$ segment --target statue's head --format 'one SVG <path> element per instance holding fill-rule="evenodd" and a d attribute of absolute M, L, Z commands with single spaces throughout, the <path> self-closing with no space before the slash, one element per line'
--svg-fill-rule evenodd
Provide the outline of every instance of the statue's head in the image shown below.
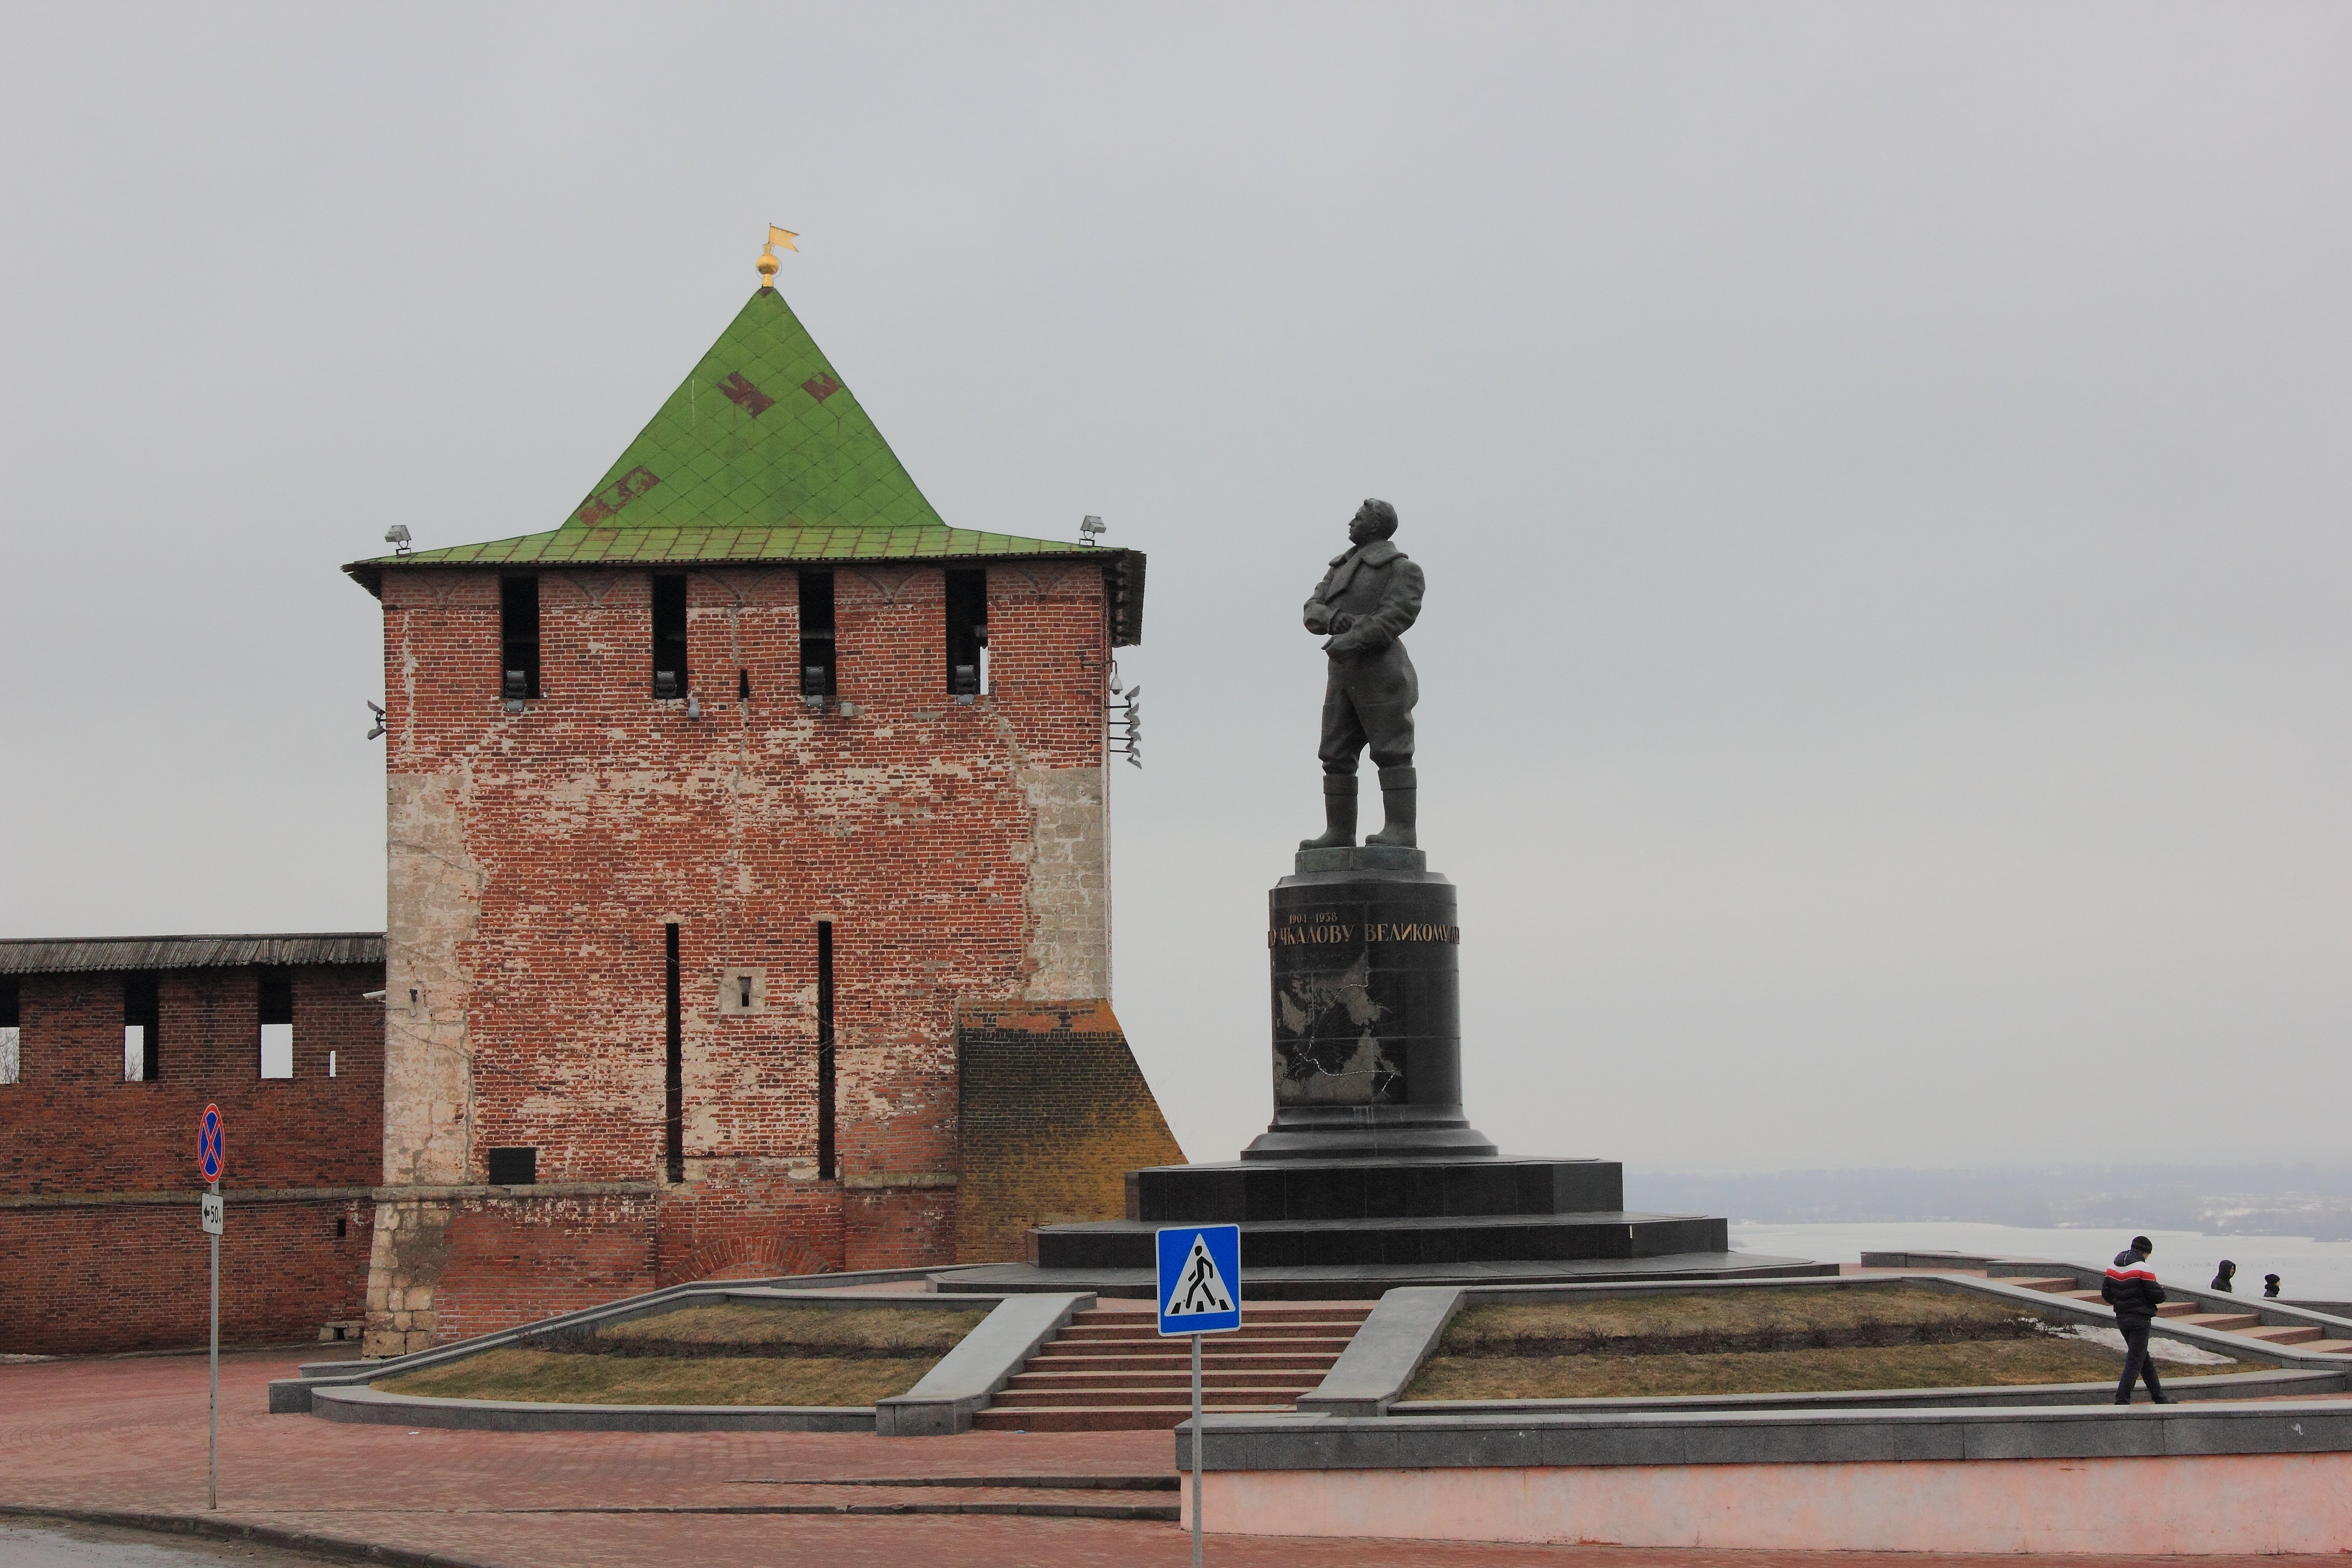
<path fill-rule="evenodd" d="M 1376 499 L 1366 499 L 1349 524 L 1349 537 L 1353 542 L 1360 544 L 1377 539 L 1387 539 L 1393 535 L 1399 525 L 1397 511 L 1389 502 Z"/>

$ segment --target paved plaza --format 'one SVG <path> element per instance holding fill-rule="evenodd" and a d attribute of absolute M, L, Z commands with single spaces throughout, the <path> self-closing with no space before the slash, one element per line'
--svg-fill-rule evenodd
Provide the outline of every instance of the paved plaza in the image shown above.
<path fill-rule="evenodd" d="M 285 1534 L 507 1568 L 746 1568 L 759 1564 L 1146 1567 L 1189 1563 L 1188 1537 L 1164 1520 L 896 1510 L 1079 1508 L 1104 1510 L 1165 1508 L 1173 1443 L 1166 1433 L 974 1434 L 926 1440 L 811 1434 L 503 1434 L 349 1426 L 264 1412 L 266 1382 L 293 1373 L 299 1354 L 276 1351 L 224 1357 L 220 1521 Z M 205 1360 L 198 1355 L 54 1361 L 0 1366 L 0 1506 L 165 1518 L 205 1516 Z M 1571 1559 L 1633 1568 L 1705 1562 L 1761 1568 L 1796 1559 L 1783 1554 L 1210 1538 L 1209 1562 L 1235 1568 L 1333 1568 L 1368 1563 L 1443 1565 L 1554 1563 Z M 161 1561 L 128 1546 L 121 1557 L 38 1556 L 22 1521 L 1 1518 L 0 1563 Z M 1856 1555 L 1822 1553 L 1803 1561 L 1859 1565 Z M 2129 1559 L 2069 1558 L 2069 1568 Z"/>

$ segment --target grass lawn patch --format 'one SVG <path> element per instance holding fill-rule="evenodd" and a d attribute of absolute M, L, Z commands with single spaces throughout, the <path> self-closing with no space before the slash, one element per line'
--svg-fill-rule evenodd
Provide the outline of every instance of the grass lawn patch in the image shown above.
<path fill-rule="evenodd" d="M 528 1336 L 521 1343 L 478 1353 L 449 1364 L 376 1381 L 370 1386 L 390 1393 L 435 1397 L 558 1403 L 862 1406 L 907 1392 L 988 1314 L 988 1309 L 916 1308 L 884 1304 L 841 1307 L 731 1300 L 689 1307 L 590 1330 L 562 1330 Z"/>
<path fill-rule="evenodd" d="M 953 1347 L 987 1315 L 988 1309 L 958 1310 L 887 1306 L 845 1308 L 790 1303 L 729 1302 L 689 1307 L 602 1328 L 590 1336 L 571 1336 L 558 1348 L 598 1353 L 702 1355 L 939 1357 Z"/>
<path fill-rule="evenodd" d="M 908 1392 L 938 1360 L 934 1355 L 903 1358 L 800 1356 L 685 1358 L 667 1355 L 581 1354 L 509 1347 L 488 1351 L 450 1364 L 383 1380 L 370 1385 L 384 1392 L 417 1396 L 530 1402 L 643 1405 L 860 1406 Z"/>
<path fill-rule="evenodd" d="M 1914 1286 L 1667 1294 L 1585 1302 L 1496 1303 L 1472 1307 L 1460 1313 L 1406 1394 L 1407 1400 L 1664 1396 L 2110 1382 L 2120 1377 L 2121 1353 L 2070 1333 L 2071 1320 L 2048 1317 L 2018 1305 Z M 2159 1375 L 2177 1378 L 2267 1370 L 2269 1363 L 2221 1361 L 2210 1364 L 2160 1363 Z"/>

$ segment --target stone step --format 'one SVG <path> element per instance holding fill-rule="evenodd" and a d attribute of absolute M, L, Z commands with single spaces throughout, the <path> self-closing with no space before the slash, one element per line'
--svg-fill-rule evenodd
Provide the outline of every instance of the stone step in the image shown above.
<path fill-rule="evenodd" d="M 1205 1358 L 1239 1355 L 1318 1353 L 1337 1357 L 1351 1342 L 1352 1336 L 1308 1336 L 1233 1339 L 1223 1336 L 1207 1336 L 1202 1351 Z M 1066 1340 L 1057 1336 L 1042 1353 L 1086 1354 L 1179 1354 L 1189 1362 L 1192 1349 L 1182 1338 L 1144 1335 L 1120 1339 Z"/>
<path fill-rule="evenodd" d="M 2197 1317 L 2197 1302 L 2165 1302 L 2161 1307 L 2157 1307 L 2157 1317 Z M 2087 1307 L 2105 1307 L 2105 1300 L 2101 1300 L 2097 1290 L 2055 1290 L 2055 1295 L 2065 1295 L 2068 1300 L 2078 1300 Z"/>
<path fill-rule="evenodd" d="M 2275 1345 L 2298 1345 L 2323 1339 L 2323 1330 L 2315 1326 L 2301 1325 L 2279 1325 L 2238 1331 L 2245 1337 L 2255 1338 Z"/>
<path fill-rule="evenodd" d="M 1011 1391 L 1085 1388 L 1168 1387 L 1184 1386 L 1189 1398 L 1189 1366 L 1181 1370 L 1120 1371 L 1091 1370 L 1081 1372 L 1031 1370 L 1016 1373 L 1007 1384 Z M 1304 1376 L 1320 1380 L 1316 1374 L 1328 1371 L 1328 1366 L 1238 1371 L 1203 1367 L 1203 1387 L 1213 1389 L 1295 1387 Z"/>
<path fill-rule="evenodd" d="M 1182 1371 L 1188 1377 L 1191 1362 L 1189 1352 L 1080 1355 L 1055 1352 L 1049 1348 L 1030 1358 L 1024 1371 L 1083 1373 L 1094 1372 L 1156 1372 Z M 1219 1370 L 1326 1371 L 1338 1358 L 1332 1352 L 1285 1354 L 1203 1356 L 1204 1373 Z"/>
<path fill-rule="evenodd" d="M 1616 1162 L 1462 1156 L 1449 1158 L 1357 1156 L 1335 1159 L 1249 1162 L 1140 1169 L 1129 1175 L 1129 1216 L 1152 1225 L 1296 1219 L 1376 1220 L 1393 1216 L 1454 1216 L 1614 1212 L 1622 1209 L 1622 1171 Z"/>
<path fill-rule="evenodd" d="M 1350 1337 L 1360 1329 L 1362 1320 L 1306 1319 L 1275 1322 L 1254 1322 L 1245 1318 L 1239 1330 L 1213 1336 L 1218 1339 L 1249 1341 L 1271 1339 Z M 1061 1330 L 1055 1342 L 1123 1342 L 1166 1339 L 1150 1321 L 1139 1326 L 1128 1322 L 1087 1322 L 1080 1320 Z"/>
<path fill-rule="evenodd" d="M 1352 1342 L 1354 1335 L 1308 1335 L 1244 1338 L 1203 1335 L 1202 1353 L 1207 1357 L 1265 1354 L 1322 1353 L 1336 1357 Z M 1050 1352 L 1075 1354 L 1118 1354 L 1155 1353 L 1191 1356 L 1191 1348 L 1186 1337 L 1145 1334 L 1117 1339 L 1068 1340 L 1058 1336 L 1045 1348 Z"/>
<path fill-rule="evenodd" d="M 1287 1318 L 1328 1315 L 1368 1317 L 1373 1307 L 1365 1301 L 1353 1300 L 1318 1300 L 1305 1298 L 1294 1300 L 1245 1301 L 1244 1308 L 1244 1321 L 1271 1321 Z M 1100 1304 L 1076 1314 L 1078 1319 L 1140 1318 L 1148 1321 L 1154 1315 L 1149 1305 Z"/>
<path fill-rule="evenodd" d="M 1331 1266 L 1447 1267 L 1501 1262 L 1622 1261 L 1691 1252 L 1720 1252 L 1727 1247 L 1725 1222 L 1717 1218 L 1613 1211 L 1561 1215 L 1486 1215 L 1334 1219 L 1253 1220 L 1241 1223 L 1242 1269 Z M 1032 1231 L 1034 1263 L 1042 1269 L 1152 1268 L 1156 1262 L 1156 1226 L 1144 1222 L 1114 1220 L 1040 1226 Z"/>
<path fill-rule="evenodd" d="M 1012 1410 L 992 1407 L 975 1414 L 974 1426 L 976 1429 L 1007 1431 L 1171 1430 L 1191 1417 L 1189 1399 L 1185 1404 L 1148 1406 L 1102 1405 Z M 1261 1405 L 1219 1405 L 1220 1413 L 1289 1413 L 1293 1407 L 1286 1404 Z"/>
<path fill-rule="evenodd" d="M 2001 1278 L 1992 1279 L 1992 1283 L 2046 1293 L 2074 1295 L 2082 1294 L 2077 1289 L 2073 1276 L 2042 1278 L 2038 1277 Z"/>
<path fill-rule="evenodd" d="M 1160 1385 L 1129 1389 L 1100 1386 L 1061 1390 L 1025 1389 L 999 1395 L 990 1408 L 1003 1410 L 1082 1407 L 1190 1405 L 1190 1379 L 1181 1381 L 1169 1380 Z M 1312 1391 L 1319 1380 L 1309 1379 L 1275 1389 L 1203 1389 L 1203 1408 L 1260 1407 L 1275 1403 L 1278 1408 L 1292 1408 L 1298 1397 Z"/>
<path fill-rule="evenodd" d="M 2252 1313 L 2200 1312 L 2181 1317 L 2176 1321 L 2180 1324 L 2223 1331 L 2236 1331 L 2259 1325 L 2259 1316 Z"/>

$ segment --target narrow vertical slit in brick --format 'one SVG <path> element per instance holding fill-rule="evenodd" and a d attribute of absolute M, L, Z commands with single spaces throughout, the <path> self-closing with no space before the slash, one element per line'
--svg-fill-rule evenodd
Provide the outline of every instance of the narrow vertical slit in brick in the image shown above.
<path fill-rule="evenodd" d="M 751 697 L 751 687 L 747 668 L 739 668 L 739 682 L 738 690 L 739 700 L 748 702 Z"/>
<path fill-rule="evenodd" d="M 818 1041 L 817 1068 L 817 1158 L 819 1180 L 836 1180 L 835 973 L 834 969 L 834 927 L 830 921 L 817 922 L 817 1021 Z"/>
<path fill-rule="evenodd" d="M 682 1036 L 679 925 L 666 925 L 666 1163 L 668 1180 L 676 1184 L 684 1180 L 682 1100 Z"/>

